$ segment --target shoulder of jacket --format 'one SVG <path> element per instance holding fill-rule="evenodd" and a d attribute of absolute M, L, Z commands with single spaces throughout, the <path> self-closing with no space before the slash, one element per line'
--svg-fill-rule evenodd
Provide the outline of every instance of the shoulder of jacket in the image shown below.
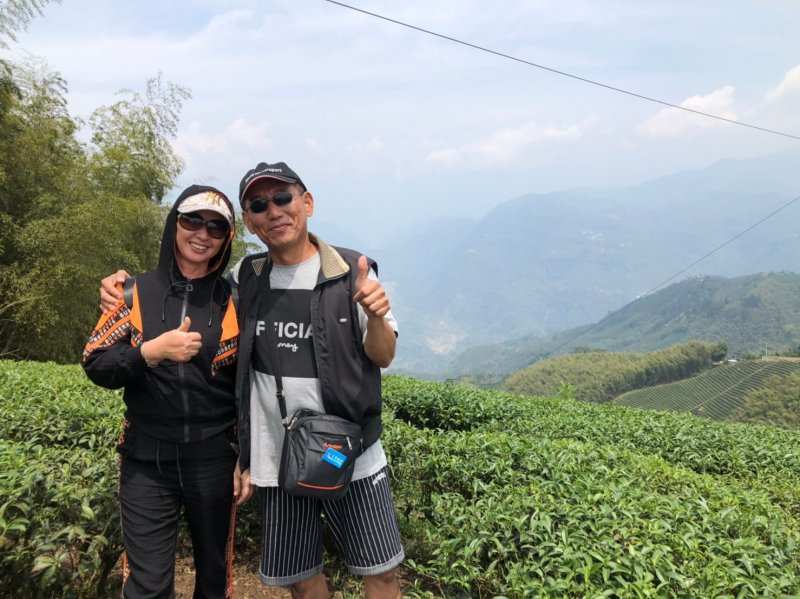
<path fill-rule="evenodd" d="M 234 282 L 239 283 L 241 277 L 253 274 L 260 276 L 263 271 L 265 265 L 268 261 L 268 252 L 260 252 L 262 253 L 251 254 L 244 257 L 231 269 Z"/>
<path fill-rule="evenodd" d="M 336 246 L 328 246 L 332 249 L 335 250 L 344 261 L 347 262 L 350 267 L 351 273 L 356 274 L 358 271 L 358 261 L 363 254 L 367 259 L 369 267 L 374 270 L 377 275 L 378 267 L 377 262 L 372 258 L 362 252 L 348 248 Z"/>
<path fill-rule="evenodd" d="M 344 259 L 349 262 L 353 261 L 353 260 L 357 261 L 362 254 L 352 249 L 339 246 L 328 246 L 335 251 Z"/>

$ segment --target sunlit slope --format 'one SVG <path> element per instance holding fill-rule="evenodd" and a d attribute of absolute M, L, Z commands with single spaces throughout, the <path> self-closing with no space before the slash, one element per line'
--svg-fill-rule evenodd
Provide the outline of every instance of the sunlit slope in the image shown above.
<path fill-rule="evenodd" d="M 614 401 L 620 405 L 645 409 L 673 411 L 686 411 L 699 416 L 705 416 L 720 420 L 728 418 L 742 406 L 745 397 L 749 392 L 762 387 L 771 377 L 784 376 L 800 371 L 800 362 L 779 360 L 767 360 L 765 361 L 749 361 L 720 366 L 693 377 L 673 383 L 640 389 L 623 394 Z"/>
<path fill-rule="evenodd" d="M 606 402 L 628 391 L 684 379 L 705 370 L 724 357 L 726 348 L 720 344 L 693 341 L 651 353 L 615 352 L 583 352 L 550 358 L 538 362 L 513 374 L 504 382 L 503 387 L 510 391 L 521 394 L 547 396 L 556 394 L 564 383 L 573 387 L 575 397 L 581 401 Z"/>

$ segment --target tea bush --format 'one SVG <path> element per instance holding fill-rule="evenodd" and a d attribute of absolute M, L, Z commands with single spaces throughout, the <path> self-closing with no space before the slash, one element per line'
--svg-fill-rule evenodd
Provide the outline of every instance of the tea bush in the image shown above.
<path fill-rule="evenodd" d="M 406 536 L 411 535 L 411 568 L 449 590 L 444 595 L 464 593 L 469 596 L 635 596 L 692 597 L 778 595 L 800 589 L 800 534 L 792 517 L 775 509 L 766 493 L 741 489 L 672 465 L 657 457 L 637 455 L 631 451 L 568 440 L 553 440 L 498 432 L 444 433 L 422 431 L 397 423 L 386 430 L 385 442 L 396 474 L 395 496 Z"/>
<path fill-rule="evenodd" d="M 661 457 L 671 464 L 688 468 L 696 472 L 725 476 L 755 488 L 761 488 L 767 484 L 777 502 L 800 517 L 800 433 L 770 427 L 716 422 L 687 415 L 637 410 L 608 404 L 601 406 L 560 398 L 537 398 L 455 385 L 426 382 L 400 377 L 387 377 L 384 381 L 384 400 L 397 417 L 417 427 L 453 431 L 482 429 L 512 432 L 539 438 L 568 439 L 614 446 Z"/>
<path fill-rule="evenodd" d="M 0 440 L 0 560 L 2 567 L 0 574 L 0 589 L 13 590 L 16 597 L 104 597 L 106 580 L 121 551 L 121 537 L 115 492 L 117 485 L 117 469 L 113 452 L 93 452 L 56 447 L 48 448 L 36 443 Z"/>
<path fill-rule="evenodd" d="M 124 408 L 120 392 L 113 392 L 91 384 L 80 367 L 59 365 L 52 363 L 0 361 L 0 438 L 30 441 L 49 446 L 55 445 L 88 449 L 96 449 L 113 447 L 120 431 Z"/>
<path fill-rule="evenodd" d="M 393 488 L 406 549 L 410 595 L 456 597 L 788 597 L 800 595 L 800 434 L 768 427 L 717 423 L 687 416 L 586 404 L 566 398 L 535 398 L 396 377 L 385 378 L 384 444 L 390 459 Z M 94 387 L 76 366 L 0 361 L 0 594 L 26 599 L 50 597 L 106 597 L 113 594 L 106 579 L 121 550 L 116 500 L 117 474 L 115 447 L 123 412 L 120 394 Z M 257 546 L 260 526 L 254 501 L 240 513 L 237 537 L 240 548 L 251 552 Z"/>

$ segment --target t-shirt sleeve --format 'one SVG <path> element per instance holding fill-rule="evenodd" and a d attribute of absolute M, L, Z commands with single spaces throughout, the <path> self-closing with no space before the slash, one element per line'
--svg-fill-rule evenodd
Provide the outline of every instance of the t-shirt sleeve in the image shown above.
<path fill-rule="evenodd" d="M 367 327 L 367 321 L 368 319 L 366 313 L 360 303 L 357 306 L 360 328 L 362 332 L 362 343 L 366 342 L 368 330 Z M 399 334 L 397 321 L 390 308 L 390 310 L 384 317 L 394 331 L 396 336 Z M 370 268 L 368 278 L 372 280 L 379 281 L 377 274 L 374 269 Z"/>

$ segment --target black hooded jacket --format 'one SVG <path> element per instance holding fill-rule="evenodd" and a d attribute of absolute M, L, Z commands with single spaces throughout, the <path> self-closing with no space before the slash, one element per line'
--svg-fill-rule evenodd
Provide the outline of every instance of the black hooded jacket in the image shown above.
<path fill-rule="evenodd" d="M 192 185 L 182 192 L 167 217 L 161 244 L 159 263 L 156 269 L 136 276 L 134 303 L 130 308 L 123 302 L 113 311 L 102 316 L 84 351 L 83 366 L 90 379 L 96 384 L 113 389 L 123 387 L 127 418 L 131 427 L 155 439 L 176 443 L 186 443 L 207 439 L 233 426 L 236 420 L 236 406 L 234 392 L 236 351 L 238 347 L 238 329 L 232 304 L 229 311 L 230 287 L 222 277 L 230 258 L 233 235 L 232 231 L 219 252 L 209 263 L 209 274 L 202 278 L 187 280 L 178 269 L 175 259 L 177 208 L 188 197 L 207 191 L 219 194 L 234 212 L 230 201 L 219 191 L 211 187 Z M 185 315 L 191 318 L 190 330 L 202 334 L 202 350 L 187 363 L 165 360 L 154 367 L 148 367 L 141 354 L 141 344 L 181 325 Z"/>

